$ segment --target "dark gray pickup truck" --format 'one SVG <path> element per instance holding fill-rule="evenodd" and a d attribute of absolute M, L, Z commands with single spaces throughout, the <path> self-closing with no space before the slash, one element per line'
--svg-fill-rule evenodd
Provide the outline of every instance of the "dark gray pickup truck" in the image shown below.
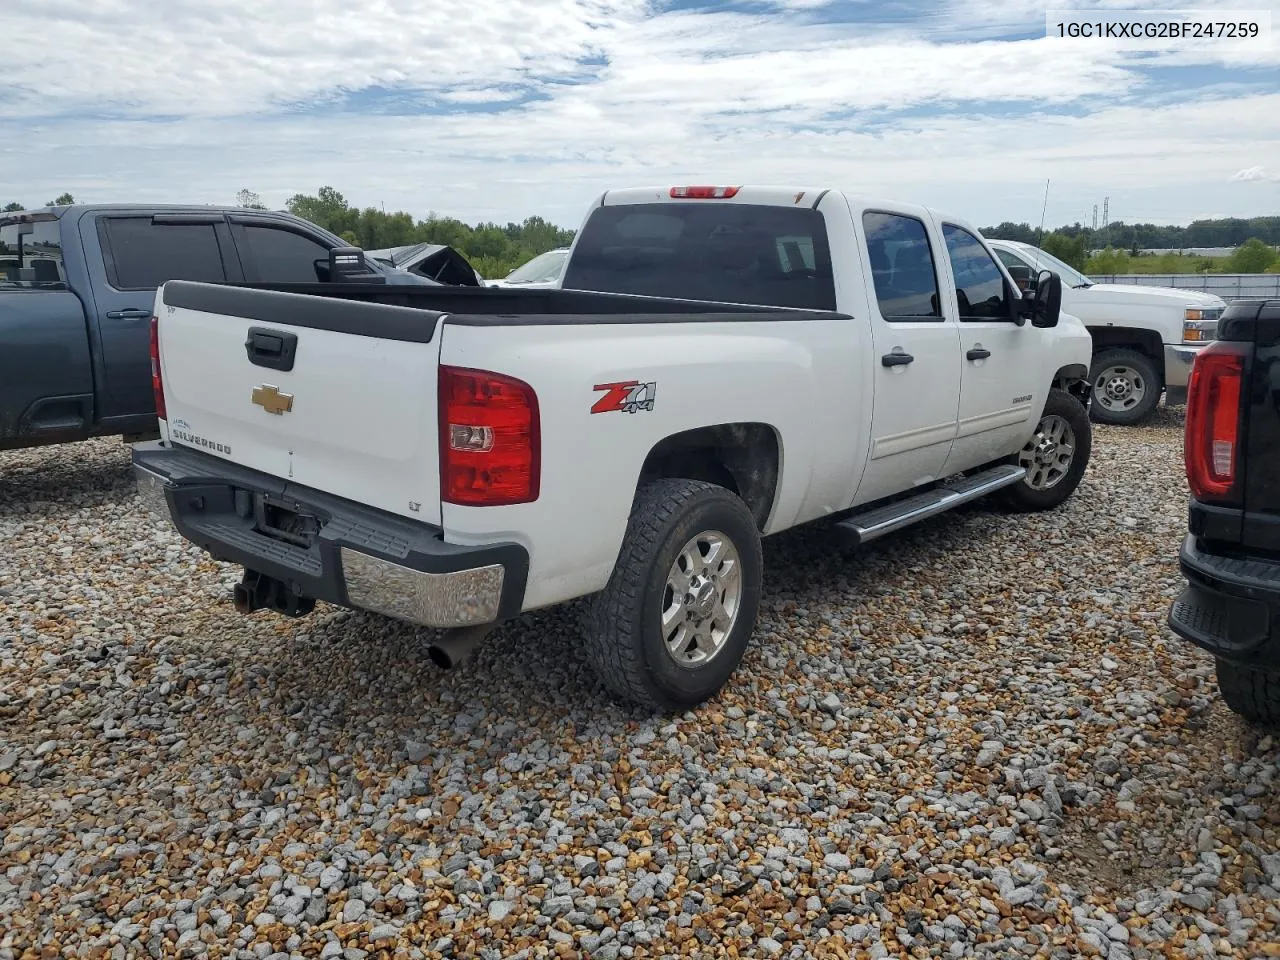
<path fill-rule="evenodd" d="M 118 435 L 133 439 L 154 435 L 157 426 L 151 377 L 150 320 L 156 288 L 167 279 L 280 283 L 357 280 L 397 284 L 432 284 L 427 280 L 364 257 L 338 237 L 290 214 L 233 207 L 136 206 L 93 206 L 81 205 L 0 214 L 0 450 Z"/>
<path fill-rule="evenodd" d="M 1180 565 L 1188 585 L 1170 608 L 1169 623 L 1178 635 L 1215 655 L 1220 694 L 1233 711 L 1261 723 L 1280 724 L 1280 300 L 1253 299 L 1230 302 L 1219 322 L 1216 341 L 1202 351 L 1195 360 L 1189 384 L 1184 453 L 1191 495 L 1188 532 L 1180 551 Z"/>

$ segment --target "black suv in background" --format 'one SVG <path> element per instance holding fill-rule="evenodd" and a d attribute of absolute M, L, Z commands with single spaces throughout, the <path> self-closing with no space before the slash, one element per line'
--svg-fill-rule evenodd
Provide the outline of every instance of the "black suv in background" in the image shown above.
<path fill-rule="evenodd" d="M 1180 566 L 1189 584 L 1172 605 L 1168 621 L 1176 633 L 1215 655 L 1220 691 L 1231 710 L 1259 723 L 1280 724 L 1280 300 L 1253 299 L 1232 301 L 1220 320 L 1216 341 L 1196 358 L 1188 390 L 1184 455 L 1190 490 L 1189 531 L 1180 550 Z"/>

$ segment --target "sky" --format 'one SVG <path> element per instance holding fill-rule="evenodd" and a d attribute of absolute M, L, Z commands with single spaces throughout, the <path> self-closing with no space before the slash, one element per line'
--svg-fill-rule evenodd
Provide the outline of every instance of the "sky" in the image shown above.
<path fill-rule="evenodd" d="M 0 0 L 0 201 L 39 206 L 66 190 L 83 202 L 230 203 L 246 187 L 277 209 L 292 195 L 333 185 L 354 205 L 508 223 L 534 214 L 576 228 L 594 197 L 607 188 L 694 183 L 828 187 L 934 206 L 984 225 L 1007 221 L 1089 224 L 1108 196 L 1111 220 L 1186 223 L 1198 217 L 1280 215 L 1280 38 L 1153 45 L 1047 37 L 1046 5 L 1014 0 L 473 0 L 437 4 L 380 0 Z M 1280 31 L 1280 0 L 1196 1 L 1196 10 L 1259 11 Z M 1106 20 L 1106 9 L 1179 9 L 1176 3 L 1055 3 L 1091 20 Z"/>

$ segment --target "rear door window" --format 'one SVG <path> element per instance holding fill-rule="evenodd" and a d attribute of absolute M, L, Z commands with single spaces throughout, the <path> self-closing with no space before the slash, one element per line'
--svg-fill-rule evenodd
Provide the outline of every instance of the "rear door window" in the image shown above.
<path fill-rule="evenodd" d="M 923 321 L 942 319 L 935 261 L 924 223 L 916 217 L 868 210 L 862 217 L 878 306 L 882 317 L 895 321 Z"/>
<path fill-rule="evenodd" d="M 142 290 L 155 289 L 168 280 L 186 280 L 208 282 L 221 282 L 227 280 L 214 224 L 155 224 L 150 217 L 108 217 L 104 222 L 108 250 L 107 269 L 111 285 L 120 290 Z"/>
<path fill-rule="evenodd" d="M 627 204 L 597 208 L 588 218 L 567 265 L 562 284 L 563 288 L 638 295 L 808 309 L 836 310 L 836 297 L 824 216 L 814 209 L 704 201 L 683 203 Z"/>

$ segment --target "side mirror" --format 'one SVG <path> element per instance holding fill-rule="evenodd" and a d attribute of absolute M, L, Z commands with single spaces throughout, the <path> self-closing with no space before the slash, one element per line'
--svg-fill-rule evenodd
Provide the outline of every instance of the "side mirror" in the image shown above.
<path fill-rule="evenodd" d="M 364 251 L 357 247 L 343 246 L 329 249 L 328 258 L 328 282 L 340 283 L 369 282 L 380 282 L 386 280 L 380 272 L 370 267 L 366 259 Z"/>
<path fill-rule="evenodd" d="M 1058 325 L 1061 310 L 1062 290 L 1061 278 L 1057 274 L 1047 270 L 1041 270 L 1036 277 L 1033 289 L 1024 294 L 1024 312 L 1031 320 L 1033 326 L 1039 328 L 1052 328 Z"/>

